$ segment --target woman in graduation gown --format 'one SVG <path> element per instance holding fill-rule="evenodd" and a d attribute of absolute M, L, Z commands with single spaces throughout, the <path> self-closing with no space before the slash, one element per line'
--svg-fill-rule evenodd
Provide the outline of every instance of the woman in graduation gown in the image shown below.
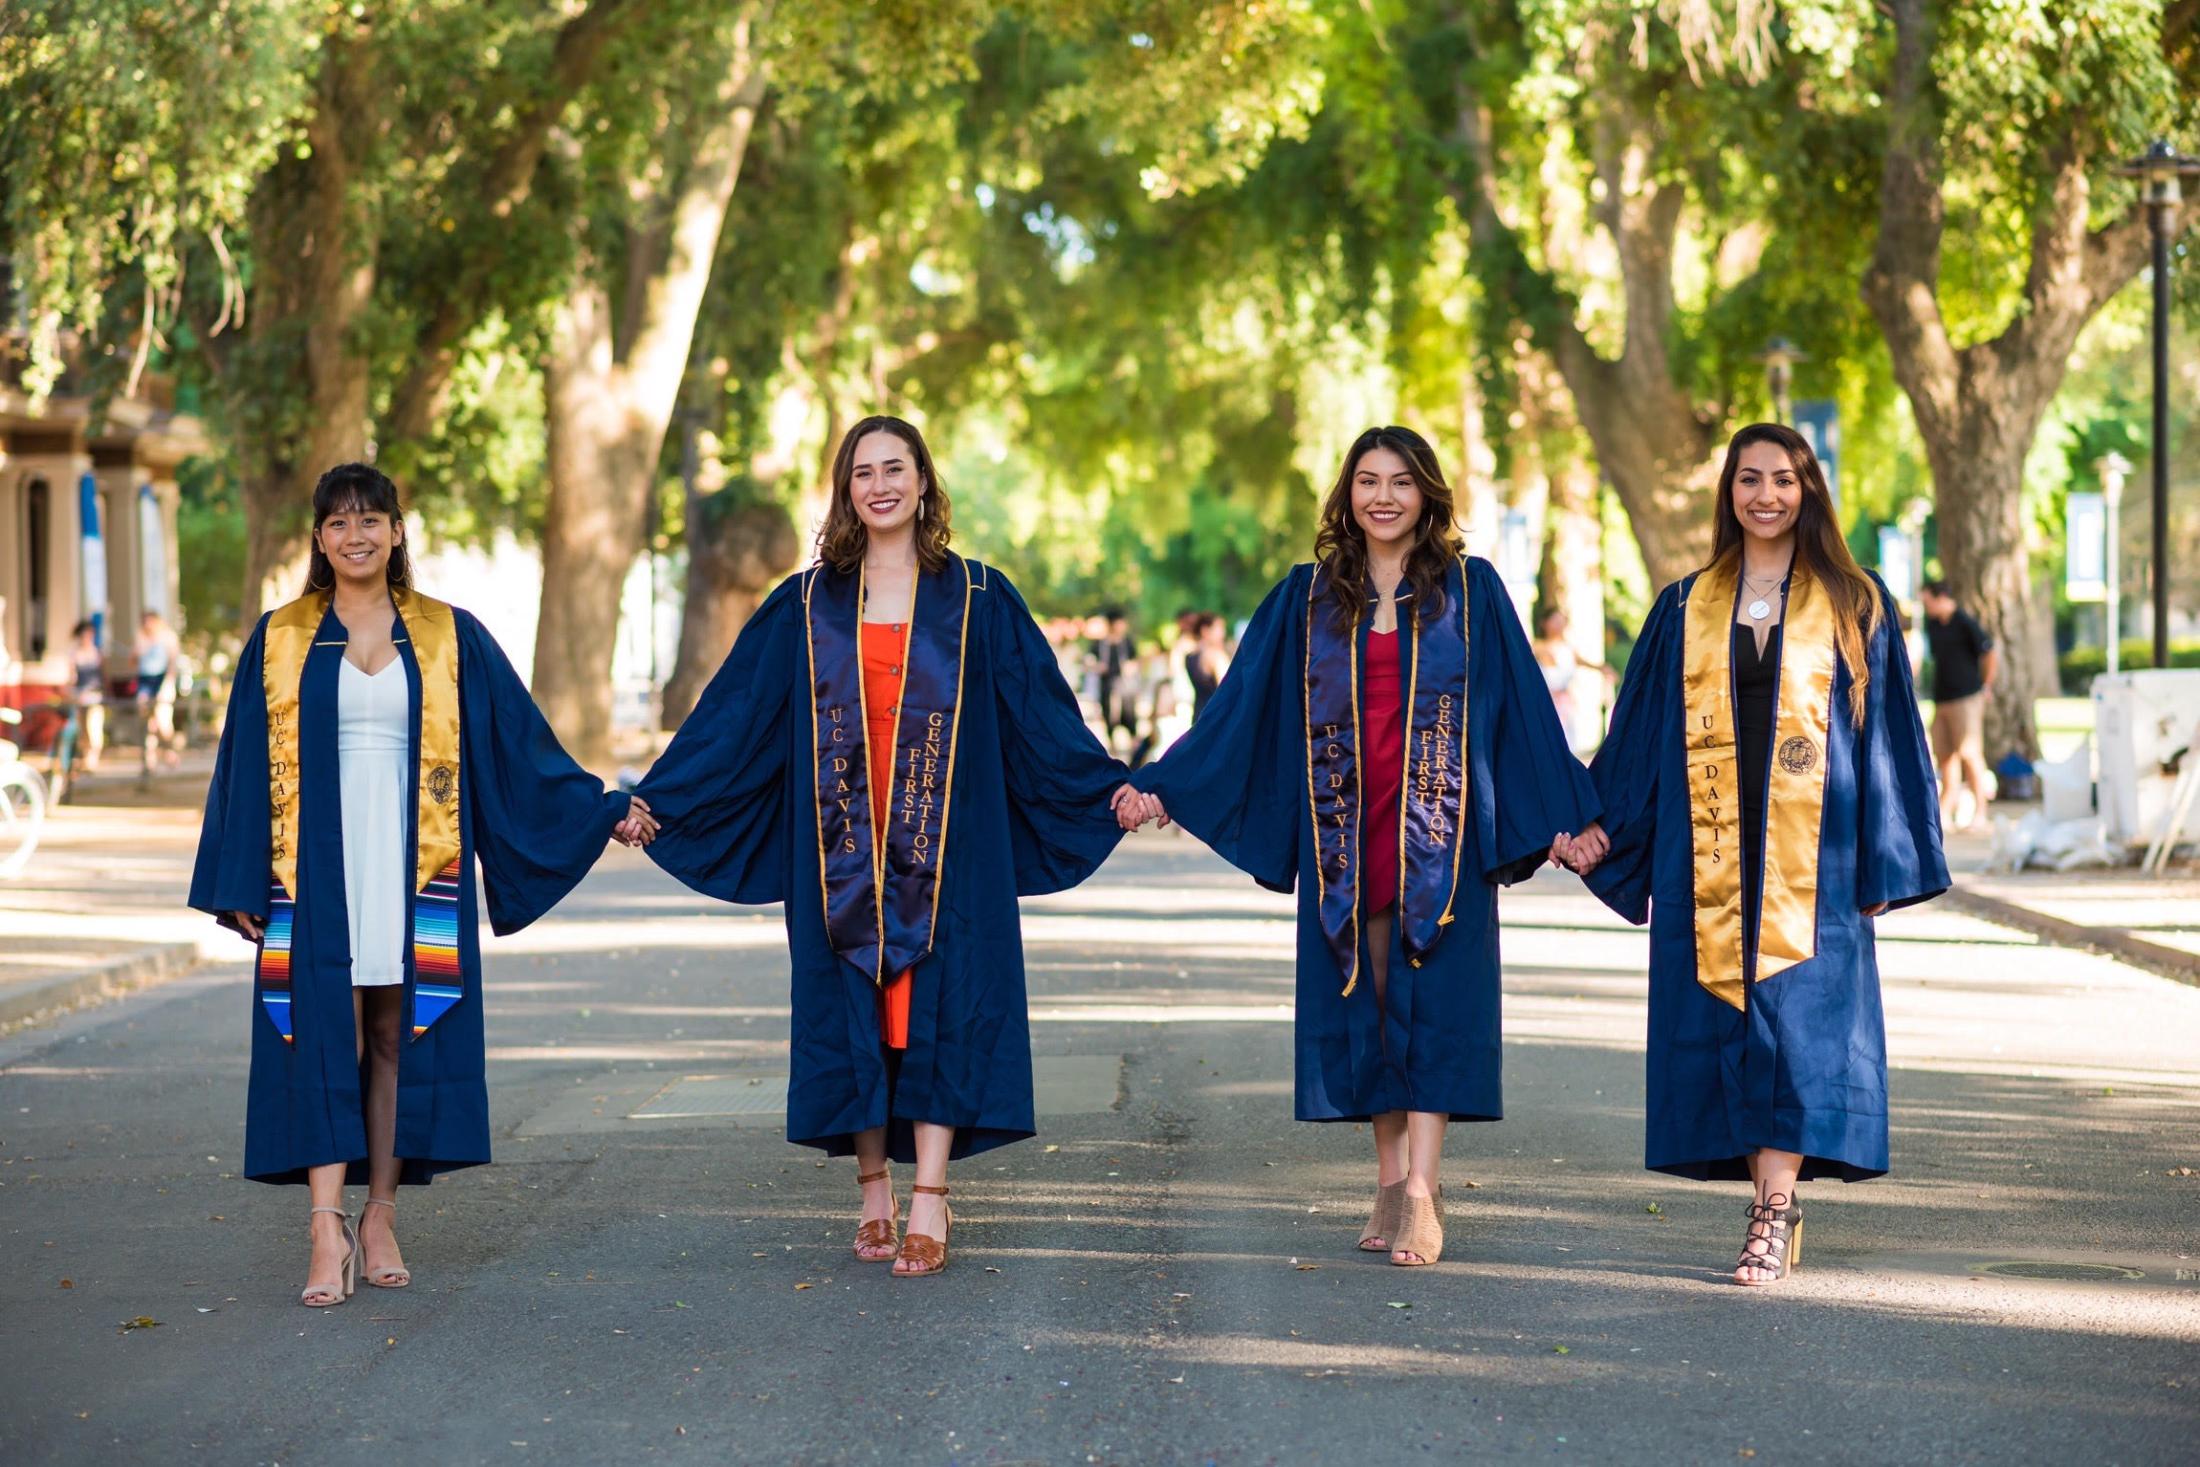
<path fill-rule="evenodd" d="M 1410 429 L 1370 428 L 1352 446 L 1322 509 L 1314 563 L 1294 567 L 1254 614 L 1222 685 L 1192 730 L 1132 780 L 1154 802 L 1136 813 L 1172 817 L 1267 888 L 1299 891 L 1295 1115 L 1302 1121 L 1373 1121 L 1377 1168 L 1375 1204 L 1358 1246 L 1406 1266 L 1435 1263 L 1442 1252 L 1441 1153 L 1447 1122 L 1501 1118 L 1497 887 L 1529 876 L 1547 857 L 1557 834 L 1582 831 L 1597 814 L 1586 771 L 1571 754 L 1508 594 L 1488 562 L 1463 556 L 1450 489 L 1427 442 Z"/>
<path fill-rule="evenodd" d="M 788 1140 L 855 1159 L 863 1200 L 854 1253 L 908 1278 L 941 1272 L 948 1258 L 947 1164 L 1034 1135 L 1032 1072 L 1017 898 L 1071 888 L 1098 868 L 1123 833 L 1109 805 L 1126 773 L 1086 726 L 1052 652 L 1017 591 L 998 570 L 949 551 L 948 500 L 921 433 L 899 417 L 859 421 L 838 446 L 817 563 L 778 586 L 743 627 L 730 654 L 640 788 L 666 828 L 650 855 L 694 890 L 732 903 L 783 903 L 792 963 Z M 888 1158 L 916 1167 L 906 1234 L 899 1242 Z"/>
<path fill-rule="evenodd" d="M 1602 826 L 1557 851 L 1618 914 L 1651 927 L 1646 1156 L 1650 1168 L 1692 1178 L 1755 1182 L 1736 1282 L 1757 1286 L 1782 1280 L 1801 1259 L 1800 1180 L 1865 1180 L 1888 1169 L 1887 1075 L 1873 917 L 1947 889 L 1933 773 L 1892 599 L 1847 551 L 1819 464 L 1806 439 L 1782 425 L 1753 424 L 1733 436 L 1721 471 L 1713 556 L 1707 567 L 1663 592 L 1645 622 L 1593 774 L 1605 808 Z"/>
<path fill-rule="evenodd" d="M 583 877 L 622 821 L 639 840 L 652 826 L 645 809 L 588 774 L 566 754 L 494 640 L 471 615 L 413 591 L 397 488 L 367 465 L 341 464 L 315 487 L 307 594 L 261 618 L 240 656 L 206 809 L 189 902 L 257 944 L 244 1174 L 258 1181 L 308 1185 L 313 1247 L 304 1305 L 341 1304 L 361 1270 L 381 1288 L 410 1283 L 394 1234 L 396 1187 L 490 1160 L 476 888 L 485 890 L 494 931 L 515 932 L 543 914 Z M 356 1236 L 341 1202 L 346 1183 L 366 1183 L 368 1195 Z"/>

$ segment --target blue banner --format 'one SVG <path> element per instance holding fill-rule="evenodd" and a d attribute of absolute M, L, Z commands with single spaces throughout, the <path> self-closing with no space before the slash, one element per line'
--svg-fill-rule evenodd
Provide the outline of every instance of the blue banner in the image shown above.
<path fill-rule="evenodd" d="M 1838 403 L 1828 399 L 1798 401 L 1794 407 L 1794 426 L 1808 441 L 1821 464 L 1829 493 L 1837 505 L 1840 497 L 1837 470 L 1839 447 Z"/>

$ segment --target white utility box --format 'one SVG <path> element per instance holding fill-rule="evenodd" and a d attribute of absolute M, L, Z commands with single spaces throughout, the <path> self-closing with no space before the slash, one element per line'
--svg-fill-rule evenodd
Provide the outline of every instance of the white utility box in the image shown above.
<path fill-rule="evenodd" d="M 2098 764 L 2098 801 L 2105 836 L 2111 846 L 2144 847 L 2158 836 L 2167 817 L 2182 753 L 2183 760 L 2200 760 L 2200 669 L 2143 669 L 2100 676 L 2091 685 Z"/>

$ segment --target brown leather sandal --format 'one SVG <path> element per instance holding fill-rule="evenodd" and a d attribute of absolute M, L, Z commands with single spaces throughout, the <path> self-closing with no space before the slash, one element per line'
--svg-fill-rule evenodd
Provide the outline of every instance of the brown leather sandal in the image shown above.
<path fill-rule="evenodd" d="M 1395 1183 L 1379 1185 L 1369 1221 L 1363 1229 L 1356 1246 L 1363 1252 L 1388 1252 L 1398 1229 L 1405 1192 L 1405 1182 L 1403 1178 Z"/>
<path fill-rule="evenodd" d="M 896 1260 L 897 1265 L 907 1263 L 915 1266 L 905 1270 L 897 1266 L 892 1276 L 898 1278 L 914 1278 L 934 1275 L 944 1271 L 948 1261 L 947 1233 L 951 1232 L 952 1208 L 944 1210 L 943 1237 L 935 1239 L 928 1235 L 911 1232 L 903 1237 Z M 945 1197 L 950 1189 L 946 1186 L 934 1187 L 913 1183 L 912 1192 Z"/>
<path fill-rule="evenodd" d="M 861 1222 L 852 1249 L 860 1262 L 891 1262 L 899 1243 L 898 1228 L 899 1207 L 896 1201 L 893 1215 L 885 1219 L 874 1219 Z M 890 1174 L 886 1168 L 872 1173 L 859 1173 L 857 1180 L 860 1186 L 885 1178 Z M 889 1250 L 879 1257 L 866 1250 Z"/>
<path fill-rule="evenodd" d="M 1412 1267 L 1432 1265 L 1440 1259 L 1444 1244 L 1442 1193 L 1440 1185 L 1432 1197 L 1419 1197 L 1407 1194 L 1403 1197 L 1399 1232 L 1392 1240 L 1392 1265 Z M 1413 1256 L 1401 1260 L 1400 1254 Z"/>

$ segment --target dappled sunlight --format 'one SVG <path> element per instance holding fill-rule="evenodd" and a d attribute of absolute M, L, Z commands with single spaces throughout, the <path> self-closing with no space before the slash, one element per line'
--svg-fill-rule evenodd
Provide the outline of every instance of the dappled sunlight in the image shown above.
<path fill-rule="evenodd" d="M 492 1063 L 533 1063 L 554 1065 L 632 1063 L 679 1063 L 750 1058 L 783 1058 L 789 1049 L 786 1040 L 669 1040 L 625 1043 L 602 1042 L 489 1045 L 486 1057 Z"/>
<path fill-rule="evenodd" d="M 710 916 L 675 919 L 657 918 L 644 923 L 607 920 L 587 921 L 547 921 L 503 937 L 493 935 L 484 923 L 480 945 L 485 958 L 563 954 L 616 959 L 620 954 L 659 950 L 785 950 L 785 927 L 774 921 Z"/>

